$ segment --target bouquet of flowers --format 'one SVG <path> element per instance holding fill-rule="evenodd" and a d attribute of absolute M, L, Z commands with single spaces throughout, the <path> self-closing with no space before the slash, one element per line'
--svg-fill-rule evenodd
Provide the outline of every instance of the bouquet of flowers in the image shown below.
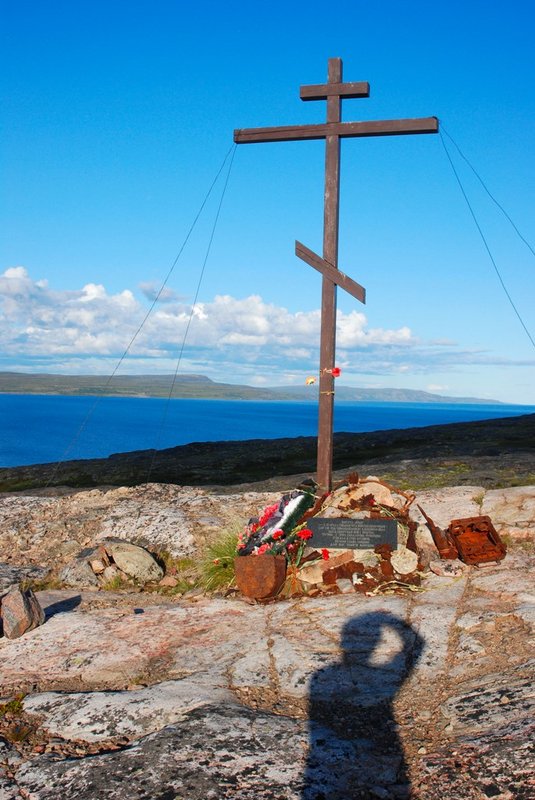
<path fill-rule="evenodd" d="M 306 541 L 312 537 L 312 532 L 307 528 L 305 523 L 299 524 L 303 516 L 314 504 L 316 498 L 312 492 L 295 490 L 290 493 L 283 495 L 280 501 L 264 509 L 260 516 L 251 518 L 244 530 L 238 534 L 237 555 L 260 555 L 264 554 L 279 555 L 285 555 L 288 562 L 296 564 L 300 562 Z"/>

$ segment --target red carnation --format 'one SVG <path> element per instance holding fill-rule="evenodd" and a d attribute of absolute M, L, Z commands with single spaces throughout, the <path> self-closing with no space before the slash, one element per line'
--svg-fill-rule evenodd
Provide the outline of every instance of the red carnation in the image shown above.
<path fill-rule="evenodd" d="M 313 532 L 309 529 L 305 528 L 300 531 L 296 533 L 297 537 L 304 541 L 308 540 L 309 539 L 313 536 Z"/>
<path fill-rule="evenodd" d="M 278 508 L 278 503 L 272 505 L 265 508 L 261 517 L 259 521 L 259 527 L 264 527 L 275 512 Z"/>
<path fill-rule="evenodd" d="M 331 371 L 333 378 L 336 378 L 340 376 L 341 374 L 341 369 L 338 367 L 333 367 Z"/>
<path fill-rule="evenodd" d="M 322 549 L 321 551 L 322 559 L 324 560 L 328 560 L 329 558 L 329 553 L 328 549 Z"/>

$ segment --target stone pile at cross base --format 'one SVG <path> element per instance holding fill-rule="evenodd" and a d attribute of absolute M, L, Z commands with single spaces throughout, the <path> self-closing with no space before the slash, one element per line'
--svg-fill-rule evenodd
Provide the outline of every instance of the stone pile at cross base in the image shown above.
<path fill-rule="evenodd" d="M 46 622 L 14 639 L 0 638 L 0 798 L 150 800 L 218 798 L 308 800 L 353 798 L 478 799 L 490 797 L 526 799 L 533 796 L 533 626 L 535 619 L 532 540 L 535 534 L 535 486 L 486 491 L 481 486 L 419 491 L 417 501 L 442 528 L 453 518 L 489 514 L 499 534 L 509 537 L 505 560 L 479 568 L 464 566 L 453 578 L 428 572 L 417 591 L 370 596 L 360 593 L 305 596 L 267 604 L 253 604 L 237 596 L 207 596 L 195 589 L 180 597 L 139 592 L 132 586 L 122 591 L 100 591 L 98 586 L 40 589 L 35 580 L 73 563 L 83 548 L 99 548 L 105 570 L 115 563 L 110 543 L 120 540 L 179 558 L 195 554 L 223 526 L 247 518 L 278 497 L 273 494 L 218 495 L 204 489 L 151 485 L 129 489 L 17 493 L 0 497 L 0 594 L 22 579 L 32 580 Z"/>

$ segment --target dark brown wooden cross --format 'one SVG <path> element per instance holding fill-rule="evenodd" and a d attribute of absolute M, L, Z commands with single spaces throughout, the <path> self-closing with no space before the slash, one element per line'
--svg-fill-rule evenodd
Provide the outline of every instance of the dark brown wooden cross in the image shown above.
<path fill-rule="evenodd" d="M 296 255 L 322 274 L 322 296 L 320 352 L 319 417 L 318 432 L 317 477 L 320 491 L 330 490 L 332 481 L 334 390 L 332 371 L 335 365 L 336 317 L 336 287 L 340 286 L 361 302 L 365 303 L 365 289 L 338 270 L 339 193 L 340 181 L 340 138 L 431 133 L 438 133 L 438 121 L 437 117 L 357 122 L 341 122 L 342 99 L 369 97 L 369 86 L 368 82 L 342 83 L 342 60 L 332 57 L 328 62 L 328 80 L 326 84 L 302 86 L 299 94 L 303 101 L 327 100 L 327 119 L 325 124 L 319 124 L 234 130 L 234 141 L 238 144 L 246 143 L 325 139 L 326 151 L 324 210 L 323 258 L 296 241 Z"/>

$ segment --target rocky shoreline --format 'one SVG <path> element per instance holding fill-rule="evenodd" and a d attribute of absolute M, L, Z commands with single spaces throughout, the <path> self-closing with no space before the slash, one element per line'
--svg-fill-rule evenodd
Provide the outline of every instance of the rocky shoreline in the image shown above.
<path fill-rule="evenodd" d="M 481 485 L 487 488 L 535 483 L 535 414 L 510 418 L 357 434 L 339 433 L 334 436 L 334 471 L 342 476 L 352 469 L 362 474 L 377 474 L 401 487 L 422 488 L 426 486 Z M 195 486 L 254 486 L 276 491 L 315 472 L 316 440 L 313 436 L 287 439 L 195 443 L 158 451 L 148 450 L 113 455 L 108 458 L 26 466 L 0 469 L 0 492 L 57 486 L 81 487 L 102 486 L 132 486 L 150 482 Z"/>

